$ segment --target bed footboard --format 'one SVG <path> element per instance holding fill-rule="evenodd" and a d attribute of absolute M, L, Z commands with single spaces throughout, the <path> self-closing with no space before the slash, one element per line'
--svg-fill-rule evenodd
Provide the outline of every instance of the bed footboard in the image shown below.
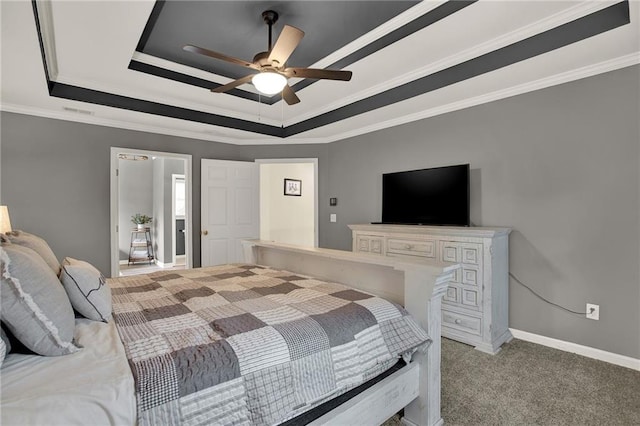
<path fill-rule="evenodd" d="M 433 341 L 425 351 L 415 353 L 411 363 L 417 365 L 419 393 L 405 408 L 404 425 L 438 425 L 443 423 L 440 413 L 441 299 L 455 271 L 460 265 L 426 260 L 398 259 L 368 255 L 345 251 L 305 247 L 255 240 L 243 241 L 245 261 L 338 282 L 402 304 L 429 334 Z M 382 422 L 394 413 L 385 411 L 384 404 L 375 404 L 371 409 L 380 411 L 379 421 Z M 344 407 L 336 410 L 342 420 L 350 415 Z"/>

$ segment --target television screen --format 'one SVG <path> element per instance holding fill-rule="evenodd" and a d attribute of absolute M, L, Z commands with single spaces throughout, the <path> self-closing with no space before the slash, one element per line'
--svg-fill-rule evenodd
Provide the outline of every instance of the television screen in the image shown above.
<path fill-rule="evenodd" d="M 469 164 L 458 165 L 401 172 L 383 174 L 383 193 L 382 222 L 390 224 L 451 225 L 456 226 L 470 226 L 470 218 Z"/>

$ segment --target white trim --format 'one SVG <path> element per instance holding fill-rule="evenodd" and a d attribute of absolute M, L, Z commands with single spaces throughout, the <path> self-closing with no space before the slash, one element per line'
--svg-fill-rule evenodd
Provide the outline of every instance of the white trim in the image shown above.
<path fill-rule="evenodd" d="M 514 338 L 573 353 L 594 359 L 617 365 L 635 370 L 640 371 L 640 359 L 630 357 L 605 351 L 599 349 L 548 337 L 516 329 L 510 328 Z"/>
<path fill-rule="evenodd" d="M 59 72 L 57 61 L 54 25 L 53 20 L 52 1 L 37 0 L 36 5 L 37 13 L 41 31 L 44 54 L 46 61 L 48 76 L 50 80 L 55 80 L 58 78 Z"/>
<path fill-rule="evenodd" d="M 175 204 L 175 188 L 177 180 L 181 180 L 185 181 L 185 174 L 172 174 L 171 199 L 171 211 L 172 233 L 172 251 L 171 253 L 172 265 L 176 265 L 176 259 L 179 257 L 176 254 L 176 247 L 177 243 L 176 232 L 176 221 L 178 218 L 175 214 L 176 207 Z M 188 236 L 185 230 L 185 251 L 189 241 Z M 185 216 L 179 217 L 186 220 L 186 216 L 188 216 L 188 212 L 185 212 Z M 180 256 L 185 257 L 185 254 Z"/>
<path fill-rule="evenodd" d="M 173 129 L 169 127 L 127 121 L 102 117 L 96 115 L 80 114 L 58 110 L 47 109 L 17 104 L 0 103 L 0 110 L 2 111 L 35 116 L 116 128 L 188 138 L 240 145 L 249 144 L 260 144 L 272 138 L 274 144 L 282 143 L 283 139 L 273 136 L 262 135 L 258 137 L 249 139 L 238 139 L 220 134 L 210 129 L 206 131 Z M 222 132 L 235 131 L 254 136 L 255 134 L 245 131 L 210 125 L 209 126 Z M 116 108 L 92 104 L 95 110 L 102 108 Z M 128 111 L 129 114 L 147 114 L 142 112 Z M 171 117 L 163 117 L 169 120 L 181 120 Z M 323 140 L 315 141 L 311 140 L 307 143 L 319 143 Z M 83 107 L 87 109 L 87 104 L 83 102 Z M 69 103 L 78 101 L 67 100 Z"/>
<path fill-rule="evenodd" d="M 215 114 L 233 118 L 276 126 L 280 126 L 282 123 L 280 119 L 273 118 L 263 115 L 259 118 L 249 110 L 245 111 L 236 109 L 226 108 L 221 105 L 207 104 L 206 99 L 202 94 L 199 102 L 195 96 L 193 99 L 162 96 L 161 94 L 151 93 L 142 89 L 134 84 L 126 87 L 91 79 L 72 77 L 59 72 L 55 82 L 100 91 L 119 96 L 128 97 L 145 101 L 166 104 L 179 108 L 193 110 L 210 114 Z M 252 106 L 254 101 L 242 98 L 240 100 Z M 207 89 L 202 89 L 205 96 L 212 96 L 205 91 Z M 272 106 L 263 104 L 263 107 Z"/>
<path fill-rule="evenodd" d="M 314 212 L 315 216 L 314 231 L 314 246 L 318 248 L 319 244 L 319 179 L 318 158 L 282 158 L 278 159 L 256 159 L 255 161 L 258 165 L 262 164 L 295 163 L 300 163 L 305 164 L 312 163 L 314 168 Z M 258 169 L 258 174 L 260 174 L 260 166 Z M 258 183 L 261 184 L 262 180 L 261 178 Z"/>
<path fill-rule="evenodd" d="M 234 80 L 233 79 L 216 74 L 164 59 L 136 51 L 132 54 L 132 60 L 147 64 L 193 77 L 205 80 L 210 82 L 224 85 Z M 275 95 L 272 96 L 261 94 L 250 84 L 243 85 L 241 90 L 252 93 L 257 94 L 269 99 L 273 98 Z"/>
<path fill-rule="evenodd" d="M 121 120 L 104 118 L 93 115 L 77 114 L 22 105 L 1 103 L 0 110 L 8 112 L 44 117 L 124 129 L 189 138 L 227 143 L 237 145 L 250 145 L 261 144 L 268 145 L 291 144 L 307 144 L 328 143 L 400 125 L 494 101 L 558 85 L 635 65 L 640 64 L 640 52 L 635 52 L 627 55 L 576 69 L 497 91 L 432 108 L 408 115 L 343 132 L 324 137 L 295 137 L 282 138 L 261 135 L 245 139 L 238 139 L 231 136 L 226 136 L 210 132 L 179 130 L 153 125 L 129 122 Z M 243 134 L 252 134 L 241 130 L 221 128 L 221 131 L 237 131 Z"/>
<path fill-rule="evenodd" d="M 603 8 L 611 4 L 602 1 L 587 1 L 530 24 L 476 45 L 459 52 L 395 77 L 356 93 L 341 98 L 337 101 L 325 104 L 320 107 L 298 115 L 291 119 L 285 121 L 284 125 L 288 126 L 301 122 L 385 91 L 435 73 L 464 62 L 505 47 L 517 42 L 574 20 Z"/>
<path fill-rule="evenodd" d="M 334 102 L 324 104 L 318 107 L 284 121 L 285 127 L 296 124 L 401 85 L 491 52 L 584 16 L 613 4 L 609 1 L 584 1 L 570 8 L 472 47 L 401 75 L 395 77 L 361 91 L 340 98 Z M 433 9 L 443 2 L 422 2 L 399 15 L 400 19 L 393 19 L 312 65 L 315 68 L 323 68 L 374 41 L 401 26 L 406 24 Z M 276 126 L 282 124 L 278 120 L 265 116 L 258 117 L 254 114 L 236 110 L 229 110 L 199 102 L 191 102 L 184 99 L 176 100 L 170 103 L 174 106 Z M 61 83 L 93 89 L 115 94 L 120 93 L 124 88 L 89 79 L 81 79 L 59 73 L 55 81 Z M 180 64 L 171 65 L 170 61 L 159 59 L 151 60 L 152 56 L 135 53 L 131 58 L 200 78 L 205 77 L 200 73 L 189 72 L 190 67 L 183 66 L 179 71 Z M 146 94 L 128 88 L 125 96 L 162 103 L 167 99 L 158 96 L 150 97 Z M 218 76 L 214 81 L 225 84 L 232 79 Z M 206 79 L 212 80 L 213 73 Z M 255 93 L 252 89 L 245 91 Z M 274 105 L 264 105 L 268 108 Z M 242 90 L 251 85 L 246 85 Z"/>
<path fill-rule="evenodd" d="M 155 262 L 156 265 L 161 268 L 171 268 L 175 266 L 173 262 L 165 263 L 161 262 L 156 259 Z"/>
<path fill-rule="evenodd" d="M 377 123 L 373 125 L 361 127 L 353 130 L 337 134 L 324 138 L 323 142 L 328 143 L 392 127 L 475 106 L 562 84 L 635 65 L 640 63 L 640 51 L 628 55 L 547 77 L 500 90 L 425 110 L 412 114 Z M 296 143 L 295 138 L 286 138 L 287 143 Z"/>
<path fill-rule="evenodd" d="M 309 67 L 316 68 L 325 68 L 337 61 L 357 51 L 375 41 L 400 28 L 440 6 L 446 2 L 443 0 L 431 0 L 420 2 L 356 39 L 313 64 Z"/>
<path fill-rule="evenodd" d="M 181 159 L 185 161 L 185 184 L 186 206 L 187 210 L 185 219 L 186 231 L 190 237 L 193 233 L 192 224 L 193 220 L 192 209 L 193 188 L 192 183 L 192 155 L 157 151 L 153 151 L 119 147 L 111 147 L 110 152 L 110 215 L 111 265 L 111 276 L 115 277 L 119 276 L 119 241 L 117 229 L 119 219 L 118 180 L 116 173 L 118 165 L 118 153 L 129 153 L 139 155 L 165 157 Z M 186 261 L 185 268 L 193 268 L 193 251 L 191 245 L 186 244 L 185 249 Z"/>

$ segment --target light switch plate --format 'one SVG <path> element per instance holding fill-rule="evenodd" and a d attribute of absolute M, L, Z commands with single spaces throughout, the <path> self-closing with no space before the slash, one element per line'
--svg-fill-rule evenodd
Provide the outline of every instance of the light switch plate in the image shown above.
<path fill-rule="evenodd" d="M 337 215 L 335 214 L 330 214 L 330 222 L 334 222 L 333 223 L 337 222 Z"/>

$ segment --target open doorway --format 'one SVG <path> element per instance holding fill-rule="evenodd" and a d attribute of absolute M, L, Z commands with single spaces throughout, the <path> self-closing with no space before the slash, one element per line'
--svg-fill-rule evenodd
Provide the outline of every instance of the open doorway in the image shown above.
<path fill-rule="evenodd" d="M 240 241 L 244 239 L 253 238 L 307 246 L 318 246 L 318 158 L 303 158 L 301 159 L 257 159 L 254 164 L 250 162 L 201 159 L 201 263 L 203 267 L 242 261 L 242 248 Z M 296 188 L 285 195 L 285 179 L 296 182 Z"/>
<path fill-rule="evenodd" d="M 259 164 L 260 185 L 260 239 L 304 246 L 318 246 L 318 160 L 314 158 L 299 158 L 294 159 L 260 159 L 255 161 Z"/>
<path fill-rule="evenodd" d="M 141 273 L 147 273 L 162 269 L 191 267 L 193 263 L 191 252 L 191 156 L 187 155 L 122 148 L 111 148 L 111 276 L 130 275 Z M 182 257 L 176 249 L 177 228 L 181 229 Z M 138 225 L 134 219 L 136 217 L 150 217 L 151 221 Z"/>

